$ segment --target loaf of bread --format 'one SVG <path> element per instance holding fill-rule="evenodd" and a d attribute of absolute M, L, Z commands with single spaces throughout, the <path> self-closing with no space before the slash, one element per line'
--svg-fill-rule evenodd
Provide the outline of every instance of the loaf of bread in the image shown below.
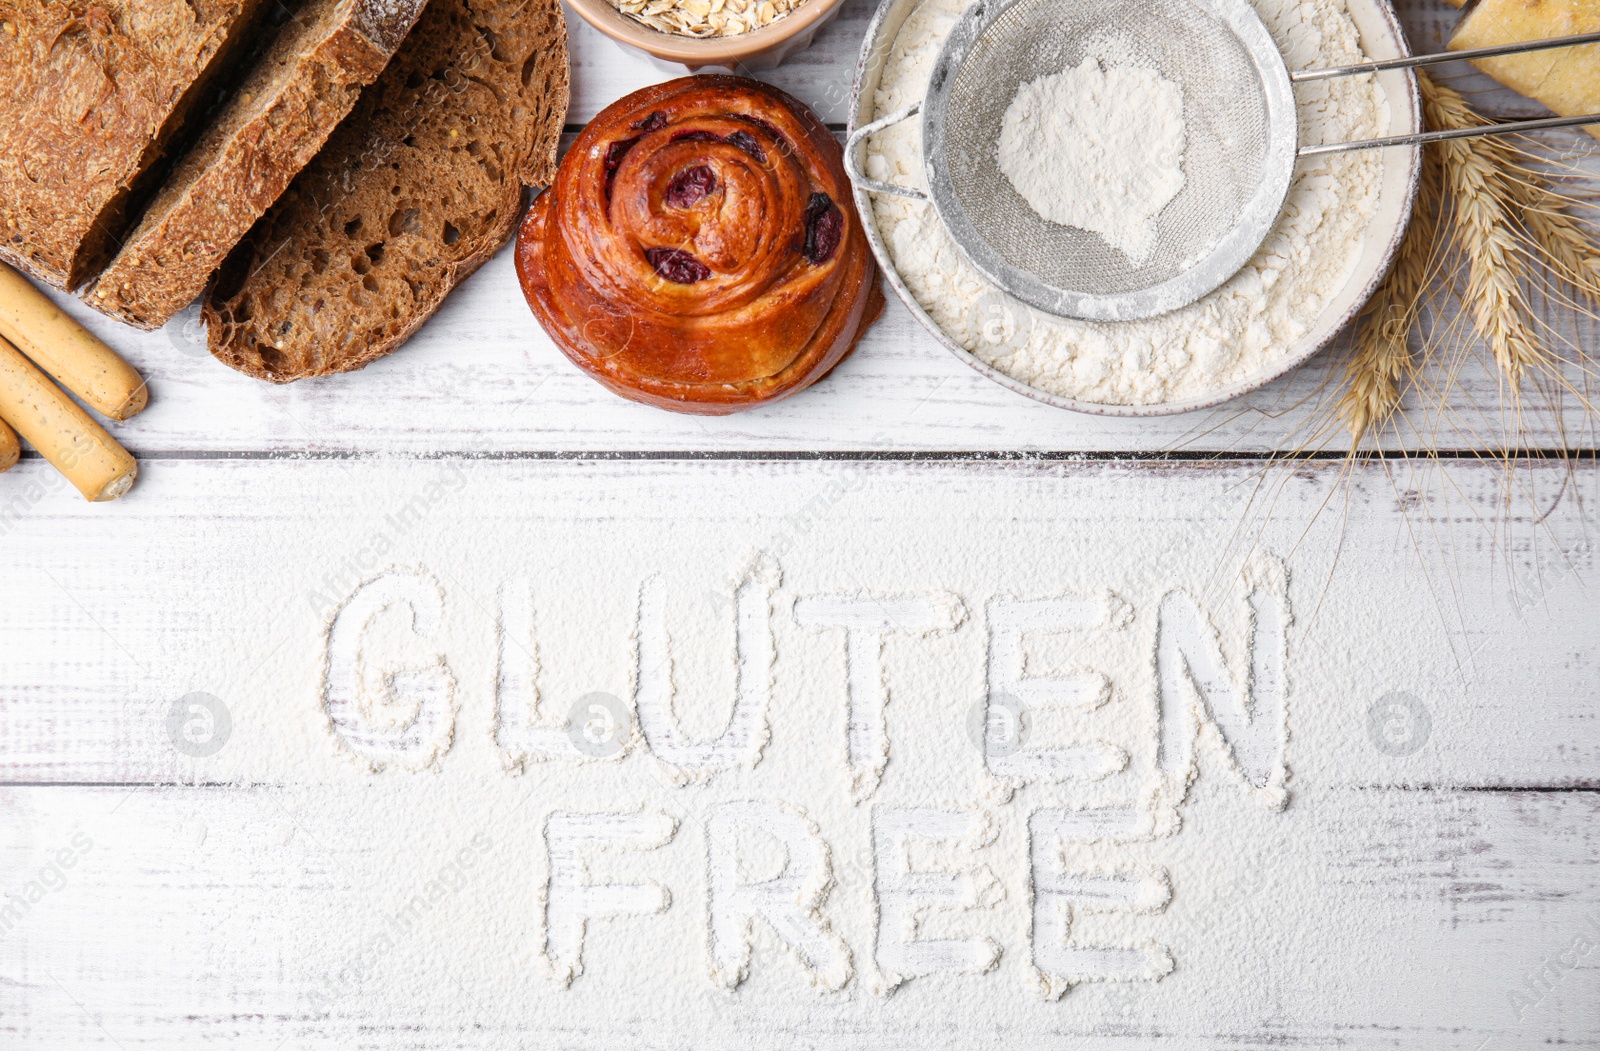
<path fill-rule="evenodd" d="M 1549 107 L 1556 115 L 1571 116 L 1600 113 L 1600 43 L 1479 60 L 1473 64 L 1508 87 Z M 1461 19 L 1448 47 L 1462 50 L 1600 31 L 1600 0 L 1482 0 Z M 1600 137 L 1600 125 L 1586 128 L 1591 134 Z"/>
<path fill-rule="evenodd" d="M 565 157 L 555 183 L 531 207 L 518 239 L 517 265 L 525 296 L 542 326 L 568 358 L 612 391 L 636 401 L 684 413 L 722 415 L 777 401 L 814 384 L 848 355 L 884 308 L 878 271 L 853 202 L 838 140 L 802 103 L 774 87 L 740 76 L 693 76 L 640 90 L 607 107 L 587 126 Z"/>
<path fill-rule="evenodd" d="M 431 0 L 410 37 L 324 147 L 225 261 L 203 303 L 210 349 L 219 360 L 254 377 L 281 382 L 357 369 L 398 347 L 441 305 L 447 293 L 504 245 L 516 227 L 526 185 L 543 185 L 551 179 L 569 95 L 565 23 L 557 0 Z"/>
<path fill-rule="evenodd" d="M 104 266 L 129 220 L 128 210 L 149 190 L 167 150 L 196 108 L 206 102 L 213 79 L 245 43 L 261 0 L 0 0 L 0 258 L 60 289 L 75 289 Z"/>
<path fill-rule="evenodd" d="M 320 149 L 339 122 L 350 113 L 361 93 L 384 69 L 421 12 L 425 0 L 307 0 L 280 31 L 270 48 L 177 166 L 106 271 L 89 292 L 89 301 L 101 311 L 144 329 L 158 328 L 200 295 L 210 275 Z"/>

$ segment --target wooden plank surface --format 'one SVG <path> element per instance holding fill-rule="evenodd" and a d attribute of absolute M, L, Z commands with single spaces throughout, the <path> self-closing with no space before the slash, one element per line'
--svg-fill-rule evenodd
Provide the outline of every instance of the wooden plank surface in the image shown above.
<path fill-rule="evenodd" d="M 1586 954 L 1530 992 L 1526 982 L 1600 918 L 1595 639 L 1591 611 L 1593 477 L 1543 463 L 1520 472 L 1532 509 L 1504 508 L 1499 467 L 1317 464 L 1265 476 L 1252 464 L 363 460 L 160 460 L 115 515 L 74 502 L 9 524 L 0 719 L 0 880 L 14 896 L 57 882 L 0 927 L 0 1029 L 15 1048 L 262 1047 L 743 1047 L 772 1020 L 804 1047 L 1457 1047 L 1588 1046 L 1599 1033 L 1600 971 Z M 664 581 L 680 719 L 716 733 L 730 688 L 714 657 L 733 646 L 731 591 L 763 554 L 772 562 L 771 740 L 757 764 L 702 782 L 658 777 L 647 737 L 615 764 L 545 762 L 508 774 L 495 729 L 508 583 L 532 587 L 544 710 L 600 689 L 633 710 L 642 581 Z M 749 983 L 732 996 L 707 979 L 703 869 L 693 863 L 711 806 L 777 799 L 815 815 L 833 852 L 837 931 L 854 953 L 858 978 L 835 994 L 811 989 L 776 940 L 759 937 Z M 1241 567 L 1281 564 L 1287 615 L 1284 809 L 1241 781 L 1207 728 L 1193 739 L 1199 779 L 1182 805 L 1148 789 L 1167 775 L 1148 720 L 1167 597 L 1181 591 L 1215 624 L 1231 675 L 1263 645 L 1244 612 Z M 1035 992 L 1026 829 L 1042 808 L 1128 806 L 1167 830 L 1094 855 L 1107 865 L 1159 866 L 1172 893 L 1139 927 L 1176 961 L 1160 981 L 1078 984 L 1056 1001 Z M 999 879 L 1000 898 L 964 923 L 1003 949 L 994 972 L 913 979 L 890 997 L 877 991 L 872 912 L 844 910 L 877 884 L 868 816 L 932 801 L 987 813 L 996 837 L 973 856 Z M 1029 677 L 1095 669 L 1108 677 L 1104 707 L 1037 727 L 1058 743 L 1100 734 L 1127 751 L 1126 769 L 1100 781 L 1035 782 L 998 794 L 968 730 L 974 701 L 994 686 L 998 596 L 1026 602 L 1086 596 L 1125 611 L 1089 633 L 1027 635 Z M 456 684 L 453 737 L 428 770 L 404 769 L 418 744 L 400 746 L 377 774 L 329 726 L 328 692 L 341 613 L 369 584 L 423 574 L 442 604 L 392 656 L 445 668 Z M 542 900 L 548 815 L 572 808 L 660 808 L 682 829 L 656 862 L 673 904 L 656 916 L 591 924 L 584 975 L 565 988 L 546 973 Z M 796 603 L 815 595 L 952 595 L 966 614 L 944 634 L 884 644 L 890 760 L 869 804 L 839 803 L 848 657 L 838 634 L 805 629 Z M 359 981 L 339 976 L 414 892 L 482 836 L 471 874 L 444 897 L 429 934 L 395 939 Z M 222 702 L 232 729 L 215 755 L 181 750 L 168 721 L 175 702 L 200 692 Z M 676 946 L 672 974 L 630 965 L 645 946 Z M 924 662 L 942 669 L 925 697 L 904 695 Z"/>
<path fill-rule="evenodd" d="M 354 375 L 273 388 L 234 374 L 206 357 L 191 323 L 140 335 L 66 304 L 152 376 L 152 408 L 116 431 L 143 459 L 140 485 L 116 505 L 86 506 L 36 457 L 0 480 L 0 1043 L 18 1049 L 664 1047 L 901 1047 L 1517 1049 L 1600 1045 L 1600 930 L 1600 648 L 1594 628 L 1593 459 L 1264 463 L 1263 452 L 1342 445 L 1321 426 L 1337 385 L 1332 355 L 1228 408 L 1164 420 L 1114 421 L 1049 409 L 999 389 L 948 356 L 895 303 L 855 356 L 819 387 L 772 409 L 717 421 L 674 416 L 615 400 L 568 366 L 527 314 L 503 252 L 401 352 Z M 667 778 L 643 735 L 618 763 L 525 763 L 497 738 L 508 583 L 532 588 L 544 713 L 601 690 L 636 720 L 643 582 L 662 579 L 680 718 L 710 736 L 726 717 L 739 582 L 761 554 L 772 563 L 772 740 L 759 763 L 707 781 Z M 709 966 L 711 812 L 724 804 L 775 800 L 812 814 L 833 854 L 828 909 L 856 971 L 835 993 L 814 989 L 772 929 L 757 932 L 748 981 L 726 993 Z M 1171 896 L 1130 923 L 1175 962 L 1160 981 L 1086 982 L 1043 998 L 1030 831 L 1052 809 L 1122 808 L 1153 824 L 1140 840 L 1093 847 L 1095 879 L 1132 867 L 1163 874 Z M 1282 780 L 1257 789 L 1230 758 L 1215 711 L 1197 706 L 1194 787 L 1177 803 L 1155 718 L 1166 597 L 1186 594 L 1214 628 L 1233 690 L 1255 691 L 1256 606 L 1240 574 L 1281 565 L 1289 610 L 1281 681 L 1287 682 Z M 1000 948 L 993 972 L 912 978 L 890 997 L 877 925 L 876 813 L 931 804 L 985 815 L 994 837 L 969 849 L 996 876 L 998 896 L 956 924 Z M 357 752 L 329 695 L 333 627 L 364 585 L 399 574 L 431 579 L 440 597 L 436 634 L 403 636 L 394 653 L 449 668 L 455 705 L 432 766 L 377 733 Z M 1097 782 L 1004 782 L 969 724 L 994 687 L 1003 603 L 1102 606 L 1110 633 L 1030 632 L 1019 653 L 1024 679 L 1103 673 L 1109 693 L 1100 707 L 1039 724 L 1065 741 L 1102 730 L 1127 760 Z M 662 878 L 672 903 L 657 915 L 589 924 L 585 973 L 563 988 L 548 952 L 549 818 L 570 809 L 655 808 L 679 822 L 675 839 L 626 874 Z M 855 674 L 845 632 L 805 627 L 797 602 L 865 596 L 953 596 L 963 614 L 936 632 L 887 639 L 880 654 L 889 762 L 863 804 L 840 704 L 874 678 Z M 869 1 L 853 0 L 812 49 L 768 76 L 839 123 Z M 623 92 L 674 75 L 615 49 L 574 19 L 574 127 Z M 1468 453 L 1505 447 L 1493 370 L 1470 363 L 1452 390 L 1438 445 Z M 426 933 L 400 938 L 355 980 L 347 972 L 469 846 L 472 875 L 443 893 Z M 1532 413 L 1512 447 L 1585 451 L 1596 439 L 1570 394 L 1557 410 Z M 231 734 L 213 755 L 180 745 L 170 720 L 196 694 L 226 710 Z M 1434 0 L 1402 0 L 1414 46 L 1438 46 L 1457 13 Z M 1468 76 L 1485 109 L 1508 116 L 1537 110 Z M 673 966 L 641 977 L 636 963 L 656 945 L 674 946 Z M 1569 325 L 1569 338 L 1597 346 L 1592 325 Z"/>

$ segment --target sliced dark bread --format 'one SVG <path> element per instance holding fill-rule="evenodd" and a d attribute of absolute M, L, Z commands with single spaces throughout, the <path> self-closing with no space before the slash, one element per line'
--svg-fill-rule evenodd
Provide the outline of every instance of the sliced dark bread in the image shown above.
<path fill-rule="evenodd" d="M 557 0 L 432 0 L 409 38 L 315 159 L 228 257 L 204 302 L 211 353 L 235 369 L 278 383 L 359 368 L 400 346 L 441 305 L 447 293 L 510 240 L 520 215 L 524 185 L 548 184 L 569 97 L 565 23 Z"/>
<path fill-rule="evenodd" d="M 97 309 L 144 329 L 158 328 L 201 294 L 210 275 L 311 159 L 357 102 L 362 88 L 376 80 L 422 11 L 425 0 L 308 0 L 279 32 L 269 50 L 172 173 L 87 298 Z"/>
<path fill-rule="evenodd" d="M 260 0 L 0 0 L 0 257 L 57 288 L 75 289 L 105 265 L 130 221 L 129 206 L 148 191 L 169 146 L 207 95 L 212 82 L 249 38 Z"/>

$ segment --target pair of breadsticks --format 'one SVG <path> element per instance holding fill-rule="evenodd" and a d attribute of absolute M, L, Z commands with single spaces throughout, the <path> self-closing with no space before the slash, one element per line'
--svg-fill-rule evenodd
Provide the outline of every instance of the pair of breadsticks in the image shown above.
<path fill-rule="evenodd" d="M 129 491 L 137 474 L 137 461 L 45 373 L 105 416 L 120 421 L 139 413 L 148 401 L 143 378 L 130 364 L 77 323 L 13 269 L 0 262 L 0 472 L 9 469 L 20 457 L 19 433 L 90 501 L 112 500 Z"/>

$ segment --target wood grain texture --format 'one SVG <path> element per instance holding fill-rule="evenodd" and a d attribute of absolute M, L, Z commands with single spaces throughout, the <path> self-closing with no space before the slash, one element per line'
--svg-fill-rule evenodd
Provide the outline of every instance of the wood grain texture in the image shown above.
<path fill-rule="evenodd" d="M 1600 661 L 1591 624 L 1593 478 L 1538 464 L 1520 475 L 1538 512 L 1502 511 L 1499 468 L 1460 462 L 1436 470 L 1318 464 L 1260 479 L 1255 464 L 419 461 L 158 460 L 115 518 L 82 506 L 7 522 L 6 680 L 0 691 L 0 884 L 15 895 L 53 884 L 0 926 L 0 1027 L 8 1047 L 480 1048 L 546 1044 L 551 1030 L 529 1019 L 582 1016 L 561 1047 L 746 1047 L 762 1011 L 811 1005 L 785 1032 L 805 1047 L 1254 1047 L 1453 1048 L 1588 1046 L 1600 1031 L 1594 963 L 1561 968 L 1536 997 L 1525 983 L 1600 917 L 1599 727 L 1591 703 Z M 704 887 L 675 882 L 672 908 L 638 926 L 595 924 L 586 973 L 566 992 L 539 971 L 542 820 L 554 808 L 612 802 L 582 791 L 584 770 L 524 773 L 526 813 L 487 805 L 506 781 L 491 747 L 496 584 L 525 575 L 544 618 L 584 622 L 585 654 L 540 643 L 551 697 L 598 686 L 628 698 L 629 619 L 642 573 L 664 573 L 686 629 L 677 642 L 691 717 L 704 718 L 704 652 L 729 642 L 695 630 L 752 548 L 768 552 L 783 570 L 773 616 L 809 594 L 956 592 L 972 614 L 946 641 L 884 651 L 891 690 L 915 660 L 951 661 L 946 691 L 919 710 L 949 716 L 897 729 L 879 805 L 895 805 L 927 775 L 963 799 L 975 761 L 961 725 L 983 678 L 987 599 L 1109 587 L 1130 605 L 1135 646 L 1149 645 L 1158 601 L 1173 586 L 1198 595 L 1237 661 L 1236 567 L 1255 554 L 1281 557 L 1290 580 L 1288 808 L 1275 814 L 1244 798 L 1208 751 L 1180 831 L 1143 852 L 1171 870 L 1173 900 L 1148 925 L 1179 962 L 1158 984 L 1079 986 L 1057 1002 L 1019 994 L 1029 939 L 1017 845 L 1027 810 L 1045 800 L 1080 806 L 1103 790 L 1070 786 L 990 801 L 1001 837 L 985 856 L 1009 891 L 986 929 L 1006 950 L 995 975 L 923 979 L 887 1000 L 860 990 L 830 1000 L 794 981 L 787 955 L 760 941 L 749 992 L 712 995 L 703 975 Z M 389 564 L 431 574 L 445 598 L 435 646 L 460 684 L 455 742 L 432 772 L 371 774 L 350 763 L 320 721 L 323 621 L 348 593 Z M 837 647 L 779 624 L 771 748 L 756 771 L 701 788 L 666 786 L 630 755 L 639 794 L 691 823 L 674 850 L 694 850 L 702 801 L 784 788 L 796 799 L 830 781 L 832 737 L 794 734 L 806 696 L 842 688 Z M 472 880 L 448 898 L 446 937 L 397 941 L 376 975 L 326 1001 L 334 964 L 362 950 L 425 875 L 480 831 L 493 843 Z M 234 735 L 213 760 L 178 754 L 165 722 L 174 700 L 199 690 L 225 700 Z M 640 937 L 681 941 L 687 985 L 660 1017 L 627 966 Z M 1372 735 L 1372 707 L 1400 690 L 1431 714 L 1416 748 L 1386 748 Z M 839 860 L 835 894 L 864 894 L 873 879 L 850 829 L 826 828 Z M 1042 667 L 1101 661 L 1109 650 L 1037 643 Z M 1137 660 L 1115 675 L 1110 713 L 1145 697 Z M 372 817 L 439 805 L 455 816 L 423 831 Z M 1256 831 L 1248 856 L 1209 846 L 1237 823 Z M 870 954 L 871 931 L 844 930 L 857 954 Z M 416 991 L 397 1002 L 379 993 L 391 980 Z M 44 465 L 26 463 L 23 483 L 44 485 Z M 441 480 L 449 499 L 415 502 Z"/>
<path fill-rule="evenodd" d="M 1596 566 L 1591 517 L 1596 475 L 1550 462 L 1505 469 L 1467 461 L 1426 466 L 1374 463 L 1353 472 L 1336 461 L 1266 469 L 1247 463 L 896 462 L 404 460 L 156 460 L 117 511 L 51 500 L 52 471 L 35 460 L 15 468 L 20 486 L 39 493 L 39 506 L 0 516 L 10 559 L 4 571 L 10 601 L 0 617 L 8 648 L 0 714 L 0 780 L 14 782 L 165 781 L 195 776 L 196 769 L 165 744 L 164 711 L 186 693 L 245 691 L 267 663 L 299 662 L 298 680 L 315 697 L 324 618 L 361 582 L 387 565 L 424 564 L 463 583 L 464 636 L 485 627 L 496 583 L 535 555 L 519 538 L 533 534 L 576 567 L 591 566 L 585 522 L 617 527 L 628 551 L 657 549 L 661 564 L 681 563 L 690 592 L 715 593 L 752 551 L 835 549 L 848 564 L 914 548 L 933 564 L 958 557 L 939 537 L 941 522 L 992 521 L 994 591 L 1028 566 L 1000 551 L 1035 552 L 1036 534 L 1062 537 L 1063 555 L 1036 568 L 1042 582 L 1087 556 L 1074 536 L 1127 527 L 1133 546 L 1105 563 L 1105 574 L 1182 578 L 1198 564 L 1227 582 L 1254 548 L 1285 557 L 1307 625 L 1307 660 L 1325 646 L 1348 651 L 1368 702 L 1387 690 L 1440 690 L 1436 765 L 1397 765 L 1363 752 L 1341 780 L 1357 785 L 1600 788 L 1600 728 L 1590 701 L 1600 666 L 1584 583 Z M 636 579 L 600 568 L 563 576 L 563 584 L 626 605 Z M 943 586 L 927 568 L 888 560 L 882 573 L 858 582 L 870 591 Z M 451 497 L 412 514 L 430 488 L 444 483 Z M 665 536 L 696 537 L 693 553 L 673 554 Z M 745 494 L 738 514 L 716 509 L 727 492 Z M 1339 610 L 1319 627 L 1313 609 Z"/>
<path fill-rule="evenodd" d="M 0 1047 L 30 1051 L 185 1049 L 751 1048 L 763 1011 L 807 1011 L 781 1038 L 797 1047 L 1142 1049 L 1325 1048 L 1492 1051 L 1600 1042 L 1597 956 L 1555 963 L 1600 917 L 1600 724 L 1593 701 L 1600 677 L 1592 591 L 1597 476 L 1591 459 L 1265 463 L 1258 454 L 1340 437 L 1310 433 L 1337 373 L 1330 355 L 1228 409 L 1167 420 L 1109 421 L 1046 408 L 990 385 L 931 342 L 896 302 L 854 358 L 802 398 L 726 421 L 681 418 L 612 399 L 565 362 L 531 321 L 504 254 L 467 282 L 410 345 L 359 373 L 274 388 L 212 362 L 191 317 L 143 335 L 66 304 L 152 377 L 151 408 L 116 432 L 143 459 L 140 485 L 117 505 L 88 507 L 37 457 L 0 478 Z M 1281 558 L 1290 579 L 1288 809 L 1262 817 L 1207 751 L 1182 830 L 1153 855 L 1172 868 L 1173 899 L 1147 930 L 1172 947 L 1178 969 L 1155 985 L 1090 985 L 1017 1009 L 1026 1027 L 1002 1031 L 995 1004 L 1015 1002 L 1030 938 L 1015 847 L 1032 788 L 995 807 L 1008 902 L 987 922 L 1004 951 L 997 975 L 913 981 L 904 996 L 816 1001 L 772 940 L 759 943 L 749 997 L 705 992 L 705 888 L 694 879 L 671 886 L 675 904 L 648 926 L 595 924 L 589 973 L 565 997 L 539 969 L 544 863 L 538 825 L 561 799 L 582 798 L 582 782 L 531 778 L 527 815 L 484 814 L 483 800 L 505 786 L 492 735 L 496 671 L 482 644 L 496 630 L 497 584 L 526 574 L 544 612 L 594 626 L 588 646 L 541 655 L 552 698 L 599 687 L 632 699 L 628 655 L 642 575 L 665 574 L 673 609 L 704 622 L 755 550 L 783 567 L 776 603 L 829 592 L 953 589 L 970 618 L 938 643 L 884 650 L 890 689 L 922 655 L 948 661 L 950 724 L 913 728 L 936 744 L 985 689 L 987 599 L 1113 587 L 1130 605 L 1137 646 L 1154 642 L 1164 590 L 1186 588 L 1217 621 L 1231 663 L 1243 630 L 1235 571 L 1252 554 Z M 444 595 L 439 648 L 462 686 L 454 742 L 433 772 L 365 774 L 324 729 L 324 624 L 354 588 L 395 565 L 432 573 Z M 437 871 L 475 830 L 493 837 L 481 879 L 448 900 L 460 936 L 401 943 L 372 983 L 328 1002 L 329 960 L 359 952 L 417 886 L 408 873 Z M 851 0 L 839 21 L 771 79 L 838 121 L 869 3 Z M 675 75 L 618 52 L 572 18 L 576 124 L 626 90 Z M 773 669 L 782 719 L 813 690 L 844 690 L 842 644 L 784 621 Z M 1449 393 L 1441 448 L 1501 450 L 1497 379 L 1474 364 Z M 230 709 L 235 743 L 210 760 L 179 753 L 166 723 L 176 701 L 201 691 Z M 948 754 L 891 756 L 883 792 L 926 801 L 974 765 L 960 739 Z M 690 982 L 663 1005 L 630 984 L 628 967 L 647 938 L 679 938 Z M 760 771 L 795 794 L 813 791 L 831 768 L 781 736 Z M 1583 416 L 1570 406 L 1530 421 L 1527 447 L 1595 448 Z M 1435 0 L 1401 2 L 1416 47 L 1439 46 L 1458 13 Z M 1428 714 L 1400 749 L 1381 742 L 1373 714 L 1399 694 Z M 832 828 L 839 895 L 870 893 L 871 866 L 850 862 L 850 835 Z M 460 812 L 422 833 L 372 816 L 436 806 L 442 792 Z M 693 819 L 699 795 L 641 780 L 640 795 Z M 1108 711 L 1148 697 L 1150 672 L 1133 660 Z M 1264 831 L 1243 855 L 1213 846 L 1236 819 Z M 1084 656 L 1058 639 L 1040 643 L 1041 660 L 1070 669 Z M 691 679 L 719 640 L 678 639 Z M 1482 101 L 1507 116 L 1535 112 L 1498 91 Z M 581 1014 L 581 1025 L 530 1024 L 545 1010 Z M 1181 458 L 1101 462 L 1099 455 L 1175 451 Z M 907 767 L 933 777 L 916 792 L 896 782 Z M 872 932 L 850 929 L 858 960 L 871 956 Z M 1242 953 L 1222 949 L 1239 929 L 1260 932 Z M 1215 862 L 1227 878 L 1201 881 L 1195 866 Z M 836 737 L 804 738 L 830 757 Z"/>

